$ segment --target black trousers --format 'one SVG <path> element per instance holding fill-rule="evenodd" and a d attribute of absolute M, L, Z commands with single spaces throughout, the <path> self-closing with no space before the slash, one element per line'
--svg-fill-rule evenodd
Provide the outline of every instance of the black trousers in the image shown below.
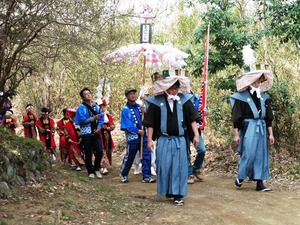
<path fill-rule="evenodd" d="M 101 141 L 100 136 L 99 134 L 95 134 L 93 135 L 87 135 L 81 136 L 82 138 L 82 144 L 84 149 L 85 155 L 85 164 L 88 174 L 95 173 L 95 171 L 99 171 L 102 157 L 102 145 Z M 92 161 L 93 153 L 95 155 L 94 164 Z"/>

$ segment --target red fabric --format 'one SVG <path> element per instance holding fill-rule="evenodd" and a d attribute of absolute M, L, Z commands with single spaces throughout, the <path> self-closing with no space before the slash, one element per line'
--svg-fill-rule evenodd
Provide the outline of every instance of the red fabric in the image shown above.
<path fill-rule="evenodd" d="M 107 124 L 104 124 L 104 128 L 102 129 L 106 129 L 108 127 L 112 127 L 112 125 L 115 129 L 114 120 L 113 122 L 113 117 L 111 115 L 107 115 L 109 120 Z M 110 130 L 109 133 L 109 135 L 111 146 L 109 146 L 109 149 L 113 149 L 115 147 L 111 134 Z M 104 147 L 104 143 L 103 138 L 104 138 L 102 132 L 100 132 L 100 137 L 102 141 L 102 147 L 104 150 L 105 145 Z"/>
<path fill-rule="evenodd" d="M 72 121 L 69 121 L 66 125 L 65 123 L 64 129 L 65 133 L 68 138 L 65 139 L 69 140 L 67 142 L 68 154 L 70 158 L 70 159 L 74 159 L 75 157 L 73 153 L 73 149 L 79 156 L 81 153 L 81 148 L 78 144 L 78 142 L 76 134 L 77 131 L 75 130 L 73 124 L 72 126 Z"/>
<path fill-rule="evenodd" d="M 36 125 L 39 129 L 39 133 L 40 139 L 44 144 L 45 147 L 47 147 L 46 140 L 45 133 L 41 132 L 41 130 L 46 129 L 52 130 L 51 131 L 49 134 L 50 134 L 51 144 L 52 149 L 53 148 L 56 148 L 56 145 L 54 137 L 55 125 L 55 123 L 53 119 L 49 117 L 48 116 L 49 121 L 49 125 L 46 125 L 44 128 L 41 120 L 43 118 L 39 118 L 37 122 L 36 121 Z"/>
<path fill-rule="evenodd" d="M 24 128 L 24 136 L 27 137 L 31 137 L 30 132 L 31 126 L 25 125 Z M 29 121 L 29 119 L 28 114 L 23 114 L 23 124 L 24 122 L 28 123 Z M 36 122 L 38 119 L 37 115 L 35 114 L 33 114 L 33 115 L 35 119 Z M 33 130 L 36 132 L 34 128 Z M 34 135 L 36 135 L 35 133 Z"/>
<path fill-rule="evenodd" d="M 64 120 L 63 118 L 57 122 L 57 130 L 59 137 L 59 147 L 60 149 L 68 147 L 67 146 L 67 142 L 65 137 L 63 133 L 64 131 L 65 123 L 64 125 Z"/>
<path fill-rule="evenodd" d="M 3 126 L 8 128 L 11 129 L 12 132 L 15 133 L 16 133 L 15 127 L 16 129 L 17 120 L 15 118 L 11 118 L 11 122 L 10 120 L 8 123 L 6 118 L 3 118 L 2 123 Z M 12 125 L 13 122 L 15 125 Z"/>

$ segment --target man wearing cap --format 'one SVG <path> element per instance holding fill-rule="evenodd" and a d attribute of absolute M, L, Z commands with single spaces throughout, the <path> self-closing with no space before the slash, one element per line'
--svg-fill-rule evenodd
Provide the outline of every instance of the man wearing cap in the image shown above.
<path fill-rule="evenodd" d="M 22 124 L 24 128 L 24 136 L 27 137 L 35 139 L 37 139 L 37 135 L 36 122 L 38 118 L 36 114 L 34 112 L 34 108 L 32 104 L 27 104 L 25 108 L 26 110 L 26 114 L 23 114 L 23 119 Z"/>
<path fill-rule="evenodd" d="M 256 191 L 268 192 L 273 190 L 264 186 L 263 180 L 268 180 L 270 175 L 269 168 L 269 161 L 268 138 L 271 145 L 275 143 L 272 127 L 273 114 L 271 108 L 268 95 L 263 92 L 271 88 L 273 81 L 273 77 L 270 71 L 252 71 L 242 76 L 236 81 L 238 93 L 230 96 L 230 101 L 232 108 L 232 120 L 234 127 L 234 141 L 237 146 L 237 150 L 240 154 L 240 158 L 237 177 L 235 181 L 235 186 L 239 189 L 242 185 L 245 178 L 249 177 L 249 179 L 257 182 L 256 187 Z"/>
<path fill-rule="evenodd" d="M 188 175 L 188 158 L 190 141 L 191 139 L 196 148 L 199 143 L 199 136 L 196 121 L 200 121 L 200 117 L 198 113 L 195 109 L 192 100 L 192 95 L 190 94 L 189 81 L 186 77 L 173 76 L 169 76 L 164 79 L 153 82 L 153 92 L 154 96 L 146 99 L 147 112 L 143 123 L 148 129 L 148 148 L 153 151 L 154 145 L 153 141 L 157 139 L 156 156 L 158 182 L 157 189 L 158 194 L 174 199 L 174 204 L 179 206 L 183 205 L 183 196 L 187 195 Z"/>
<path fill-rule="evenodd" d="M 142 182 L 147 183 L 153 183 L 157 181 L 151 177 L 151 154 L 147 147 L 147 137 L 145 131 L 142 127 L 142 107 L 136 103 L 137 96 L 136 94 L 137 90 L 133 88 L 127 88 L 125 91 L 125 95 L 127 99 L 127 104 L 122 108 L 121 115 L 121 130 L 125 132 L 126 140 L 127 144 L 126 151 L 120 171 L 121 171 L 121 182 L 125 183 L 128 182 L 128 175 L 134 160 L 137 152 L 141 149 L 141 138 L 143 138 L 143 148 L 142 150 L 143 156 L 141 161 L 142 165 Z"/>
<path fill-rule="evenodd" d="M 12 117 L 13 113 L 14 112 L 10 109 L 8 110 L 7 110 L 4 117 L 2 121 L 2 125 L 5 127 L 9 128 L 13 133 L 16 133 L 15 127 L 16 129 L 17 125 L 17 121 L 16 119 Z"/>
<path fill-rule="evenodd" d="M 103 127 L 104 123 L 104 118 L 103 114 L 100 109 L 100 108 L 96 103 L 92 101 L 92 94 L 89 88 L 85 87 L 79 93 L 83 101 L 79 106 L 76 112 L 75 119 L 75 124 L 80 126 L 80 133 L 85 154 L 85 164 L 88 174 L 89 178 L 95 178 L 95 176 L 100 179 L 102 178 L 100 171 L 100 167 L 102 155 L 102 145 L 100 137 L 100 132 Z M 93 164 L 92 159 L 93 153 L 95 156 L 94 162 Z"/>
<path fill-rule="evenodd" d="M 49 156 L 53 159 L 51 160 L 56 160 L 57 156 L 56 149 L 56 145 L 54 137 L 55 131 L 55 123 L 53 119 L 49 116 L 50 110 L 44 107 L 41 110 L 41 117 L 37 120 L 36 125 L 38 129 L 39 132 L 40 142 L 41 140 L 46 148 L 47 153 L 51 155 Z"/>

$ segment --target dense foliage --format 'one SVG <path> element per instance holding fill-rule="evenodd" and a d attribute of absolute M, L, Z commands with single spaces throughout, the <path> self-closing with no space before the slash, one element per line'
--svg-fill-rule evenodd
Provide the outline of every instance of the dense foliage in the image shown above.
<path fill-rule="evenodd" d="M 194 31 L 194 38 L 190 41 L 192 42 L 191 47 L 188 52 L 191 54 L 189 65 L 192 69 L 195 76 L 201 76 L 202 72 L 204 56 L 204 45 L 199 45 L 205 37 L 205 32 L 209 24 L 210 26 L 210 35 L 209 72 L 213 74 L 224 69 L 230 65 L 235 65 L 241 67 L 243 66 L 242 51 L 241 51 L 244 45 L 255 43 L 254 37 L 248 29 L 249 20 L 245 18 L 241 18 L 235 11 L 236 11 L 235 5 L 229 1 L 200 1 L 204 3 L 210 2 L 211 4 L 207 6 L 207 11 L 201 15 L 202 24 Z"/>
<path fill-rule="evenodd" d="M 125 64 L 104 64 L 101 59 L 108 53 L 121 46 L 139 42 L 139 22 L 132 20 L 139 17 L 132 10 L 120 11 L 120 1 L 85 0 L 81 1 L 60 0 L 52 1 L 40 1 L 30 0 L 22 3 L 14 1 L 1 1 L 0 24 L 1 35 L 0 50 L 0 90 L 5 94 L 1 101 L 19 91 L 13 102 L 16 115 L 20 117 L 26 103 L 33 103 L 37 111 L 44 106 L 51 109 L 54 117 L 60 117 L 60 113 L 63 108 L 76 106 L 80 103 L 79 90 L 85 86 L 90 87 L 96 96 L 99 80 L 105 77 L 109 78 L 111 87 L 110 110 L 117 121 L 121 107 L 125 104 L 124 89 L 129 86 L 139 88 L 142 84 L 143 60 L 132 66 Z M 168 41 L 189 53 L 187 70 L 193 71 L 192 88 L 195 92 L 200 92 L 205 45 L 205 31 L 210 24 L 210 38 L 208 103 L 210 111 L 209 127 L 221 132 L 219 138 L 231 141 L 230 108 L 228 102 L 228 96 L 235 91 L 235 78 L 242 74 L 243 62 L 241 48 L 249 43 L 254 48 L 258 65 L 268 65 L 274 74 L 274 87 L 269 94 L 273 100 L 274 114 L 274 129 L 279 146 L 284 146 L 288 143 L 292 146 L 298 146 L 297 138 L 300 134 L 299 107 L 299 51 L 299 1 L 260 0 L 256 1 L 232 0 L 190 0 L 181 2 L 178 8 L 171 8 L 171 15 L 177 17 L 171 21 L 161 16 L 168 16 L 167 12 L 161 11 L 160 15 L 162 19 L 156 18 L 150 21 L 153 25 L 153 43 L 162 44 Z M 154 71 L 147 70 L 146 83 L 151 86 L 150 75 Z M 297 149 L 292 148 L 291 153 L 297 153 Z"/>
<path fill-rule="evenodd" d="M 270 35 L 270 36 L 274 35 L 280 38 L 281 42 L 285 43 L 290 41 L 295 44 L 299 51 L 300 49 L 300 22 L 299 24 L 300 18 L 300 1 L 286 1 L 271 0 L 268 4 L 264 4 L 260 0 L 260 7 L 257 13 L 259 21 L 267 21 L 266 26 L 265 34 Z"/>

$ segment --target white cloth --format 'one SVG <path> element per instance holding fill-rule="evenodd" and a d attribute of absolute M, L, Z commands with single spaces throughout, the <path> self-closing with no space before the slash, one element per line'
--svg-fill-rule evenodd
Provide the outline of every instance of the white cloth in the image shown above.
<path fill-rule="evenodd" d="M 174 100 L 173 99 L 169 99 L 167 100 L 171 110 L 173 113 L 174 104 Z"/>
<path fill-rule="evenodd" d="M 167 100 L 168 101 L 171 111 L 173 112 L 174 105 L 174 101 L 179 101 L 180 99 L 181 98 L 177 95 L 169 95 L 166 91 L 167 97 L 168 95 Z"/>
<path fill-rule="evenodd" d="M 104 123 L 108 123 L 109 121 L 109 119 L 107 115 L 108 114 L 110 113 L 106 110 L 103 114 L 104 114 Z"/>
<path fill-rule="evenodd" d="M 253 96 L 254 92 L 256 92 L 257 97 L 260 98 L 261 98 L 261 94 L 260 87 L 256 88 L 251 85 L 250 86 L 251 89 L 250 92 Z"/>
<path fill-rule="evenodd" d="M 168 100 L 179 101 L 180 99 L 181 98 L 177 95 L 168 95 Z"/>

